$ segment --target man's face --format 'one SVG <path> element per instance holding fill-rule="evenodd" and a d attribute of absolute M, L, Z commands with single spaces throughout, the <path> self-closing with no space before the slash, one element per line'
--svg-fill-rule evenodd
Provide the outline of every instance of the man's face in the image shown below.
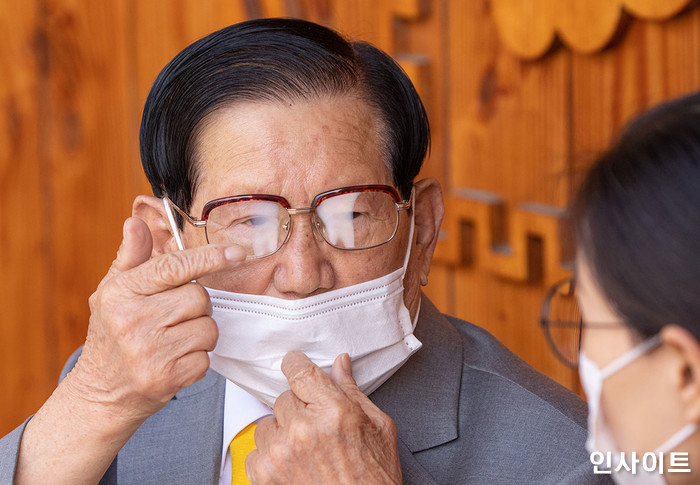
<path fill-rule="evenodd" d="M 218 110 L 206 120 L 196 142 L 198 182 L 190 214 L 199 216 L 205 203 L 213 199 L 240 194 L 269 194 L 283 196 L 294 207 L 309 207 L 315 195 L 328 190 L 353 185 L 378 184 L 393 185 L 393 179 L 385 162 L 380 121 L 366 103 L 349 97 L 331 97 L 290 103 L 245 103 Z M 370 280 L 389 273 L 401 266 L 407 249 L 410 217 L 406 211 L 400 211 L 398 232 L 390 242 L 375 248 L 358 251 L 344 251 L 333 248 L 314 233 L 309 214 L 294 215 L 291 235 L 285 245 L 273 255 L 246 262 L 235 271 L 210 275 L 199 279 L 200 283 L 213 288 L 242 293 L 260 294 L 289 299 L 301 298 Z M 206 244 L 205 230 L 185 224 L 183 236 L 185 247 L 193 247 Z M 406 282 L 412 281 L 417 290 L 418 278 L 408 276 Z M 407 301 L 412 314 L 416 303 Z"/>

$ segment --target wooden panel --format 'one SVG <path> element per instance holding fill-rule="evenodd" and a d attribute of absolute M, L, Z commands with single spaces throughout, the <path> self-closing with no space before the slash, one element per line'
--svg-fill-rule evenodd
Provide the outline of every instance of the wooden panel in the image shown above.
<path fill-rule="evenodd" d="M 570 387 L 575 387 L 575 373 L 559 364 L 549 351 L 539 326 L 539 304 L 548 284 L 562 275 L 557 218 L 551 214 L 567 202 L 570 140 L 569 93 L 570 53 L 560 50 L 534 64 L 520 60 L 502 46 L 488 2 L 458 2 L 449 3 L 450 65 L 450 168 L 449 215 L 443 228 L 446 237 L 438 254 L 439 262 L 445 256 L 454 258 L 455 250 L 468 260 L 456 265 L 454 288 L 456 315 L 485 327 L 532 365 Z M 545 259 L 539 266 L 548 270 L 530 272 L 533 251 L 540 252 Z M 544 253 L 538 245 L 541 241 L 532 235 L 543 238 L 552 248 Z M 472 238 L 471 251 L 464 252 L 464 235 Z M 448 251 L 443 251 L 453 237 L 461 241 Z M 534 207 L 546 207 L 545 214 L 538 214 Z M 545 206 L 522 206 L 534 202 Z"/>
<path fill-rule="evenodd" d="M 631 24 L 627 34 L 616 48 L 605 51 L 595 56 L 574 55 L 572 65 L 572 105 L 575 136 L 573 138 L 577 180 L 582 175 L 598 153 L 607 146 L 628 119 L 645 108 L 669 98 L 696 90 L 700 87 L 700 9 L 696 8 L 687 14 L 662 23 L 635 21 Z"/>
<path fill-rule="evenodd" d="M 454 287 L 453 289 L 454 273 L 452 268 L 446 265 L 435 265 L 430 269 L 429 279 L 429 283 L 425 288 L 424 292 L 436 306 L 440 310 L 445 313 L 451 314 L 455 314 Z"/>
<path fill-rule="evenodd" d="M 25 5 L 19 2 L 4 2 L 0 22 L 0 177 L 0 296 L 0 394 L 4 397 L 0 403 L 0 436 L 5 434 L 26 419 L 29 410 L 37 409 L 48 396 L 55 383 L 51 365 L 55 359 L 53 322 L 49 317 L 50 290 L 46 278 L 50 268 L 47 222 L 50 199 L 46 196 L 47 184 L 41 176 L 47 162 L 40 143 L 45 130 L 39 111 L 44 85 L 44 59 L 34 54 L 42 51 L 43 39 L 41 31 L 36 32 L 39 13 L 33 4 Z"/>
<path fill-rule="evenodd" d="M 50 183 L 51 208 L 46 224 L 51 234 L 50 249 L 53 263 L 50 278 L 52 293 L 52 317 L 55 328 L 58 357 L 54 364 L 58 369 L 71 353 L 83 342 L 88 322 L 87 300 L 113 259 L 121 237 L 121 223 L 130 213 L 131 200 L 135 194 L 131 182 L 129 165 L 136 133 L 129 117 L 129 90 L 126 43 L 126 3 L 117 1 L 108 8 L 93 2 L 54 0 L 46 2 L 46 33 L 50 68 L 48 73 L 45 112 L 47 116 L 45 137 L 42 141 L 50 162 L 44 175 Z"/>
<path fill-rule="evenodd" d="M 543 284 L 546 288 L 567 276 L 572 265 L 573 249 L 570 242 L 566 246 L 563 241 L 566 229 L 565 209 L 536 203 L 524 203 L 509 212 L 505 202 L 498 194 L 470 189 L 455 189 L 453 196 L 446 199 L 447 212 L 442 228 L 443 239 L 438 242 L 434 259 L 435 264 L 473 266 L 482 271 L 514 282 Z"/>

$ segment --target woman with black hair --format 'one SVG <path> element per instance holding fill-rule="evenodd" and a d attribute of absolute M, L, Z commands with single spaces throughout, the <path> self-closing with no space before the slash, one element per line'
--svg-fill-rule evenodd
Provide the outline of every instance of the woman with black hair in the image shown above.
<path fill-rule="evenodd" d="M 619 483 L 700 483 L 700 433 L 696 426 L 700 419 L 700 93 L 658 106 L 635 119 L 589 172 L 572 206 L 577 242 L 575 293 L 583 318 L 567 332 L 565 321 L 544 317 L 550 338 L 559 356 L 579 356 L 578 366 L 589 409 L 588 450 L 597 473 L 609 473 Z M 571 297 L 574 285 L 566 284 L 550 292 L 544 310 L 551 315 L 563 290 Z"/>

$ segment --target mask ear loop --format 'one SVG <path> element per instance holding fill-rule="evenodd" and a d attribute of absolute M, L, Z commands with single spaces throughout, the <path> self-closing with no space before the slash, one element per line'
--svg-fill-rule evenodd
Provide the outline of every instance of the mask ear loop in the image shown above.
<path fill-rule="evenodd" d="M 656 452 L 665 454 L 670 452 L 696 432 L 698 427 L 696 423 L 689 423 L 685 426 L 678 432 L 657 448 Z"/>
<path fill-rule="evenodd" d="M 642 355 L 661 344 L 661 338 L 659 334 L 657 334 L 652 337 L 618 358 L 609 364 L 604 368 L 600 370 L 600 375 L 603 380 L 607 378 L 628 365 Z"/>
<path fill-rule="evenodd" d="M 166 214 L 179 250 L 184 250 L 184 246 L 182 241 L 173 215 L 171 206 L 166 196 L 162 198 L 165 209 Z"/>
<path fill-rule="evenodd" d="M 411 216 L 409 233 L 408 244 L 402 267 L 402 274 L 401 279 L 403 284 L 411 252 L 415 225 L 415 209 L 414 205 L 415 201 L 415 186 L 412 186 L 410 198 L 411 204 L 410 208 L 411 212 Z M 420 312 L 422 298 L 419 298 L 415 315 L 411 324 L 411 333 L 415 330 Z"/>
<path fill-rule="evenodd" d="M 412 246 L 415 225 L 415 221 L 414 194 L 416 188 L 412 187 L 410 198 L 411 203 L 410 208 L 411 212 L 411 216 L 409 232 L 408 244 L 404 259 L 403 266 L 402 264 L 403 273 L 402 280 L 405 275 L 410 257 Z"/>

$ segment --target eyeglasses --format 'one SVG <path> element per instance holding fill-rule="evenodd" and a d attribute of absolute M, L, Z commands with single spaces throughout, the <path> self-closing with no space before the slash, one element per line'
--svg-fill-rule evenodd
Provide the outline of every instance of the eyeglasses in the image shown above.
<path fill-rule="evenodd" d="M 321 193 L 314 197 L 310 207 L 293 208 L 284 197 L 262 194 L 251 194 L 226 197 L 213 200 L 204 205 L 200 220 L 191 216 L 167 199 L 177 212 L 195 227 L 204 227 L 207 241 L 213 244 L 235 244 L 245 249 L 249 259 L 256 259 L 274 254 L 288 241 L 292 228 L 292 215 L 310 213 L 313 230 L 332 247 L 343 250 L 358 250 L 374 248 L 392 240 L 398 230 L 399 212 L 411 208 L 411 200 L 402 200 L 397 190 L 388 185 L 361 185 L 335 189 Z"/>
<path fill-rule="evenodd" d="M 579 357 L 583 327 L 590 328 L 606 329 L 619 328 L 625 324 L 618 322 L 583 322 L 582 314 L 575 295 L 576 282 L 572 277 L 558 282 L 549 289 L 542 304 L 540 323 L 551 349 L 557 358 L 569 367 L 578 368 Z"/>
<path fill-rule="evenodd" d="M 575 280 L 571 278 L 556 283 L 549 289 L 541 306 L 541 313 L 540 324 L 543 329 L 549 345 L 556 357 L 569 367 L 576 368 L 578 363 L 581 339 L 582 317 L 578 303 L 575 296 Z"/>

